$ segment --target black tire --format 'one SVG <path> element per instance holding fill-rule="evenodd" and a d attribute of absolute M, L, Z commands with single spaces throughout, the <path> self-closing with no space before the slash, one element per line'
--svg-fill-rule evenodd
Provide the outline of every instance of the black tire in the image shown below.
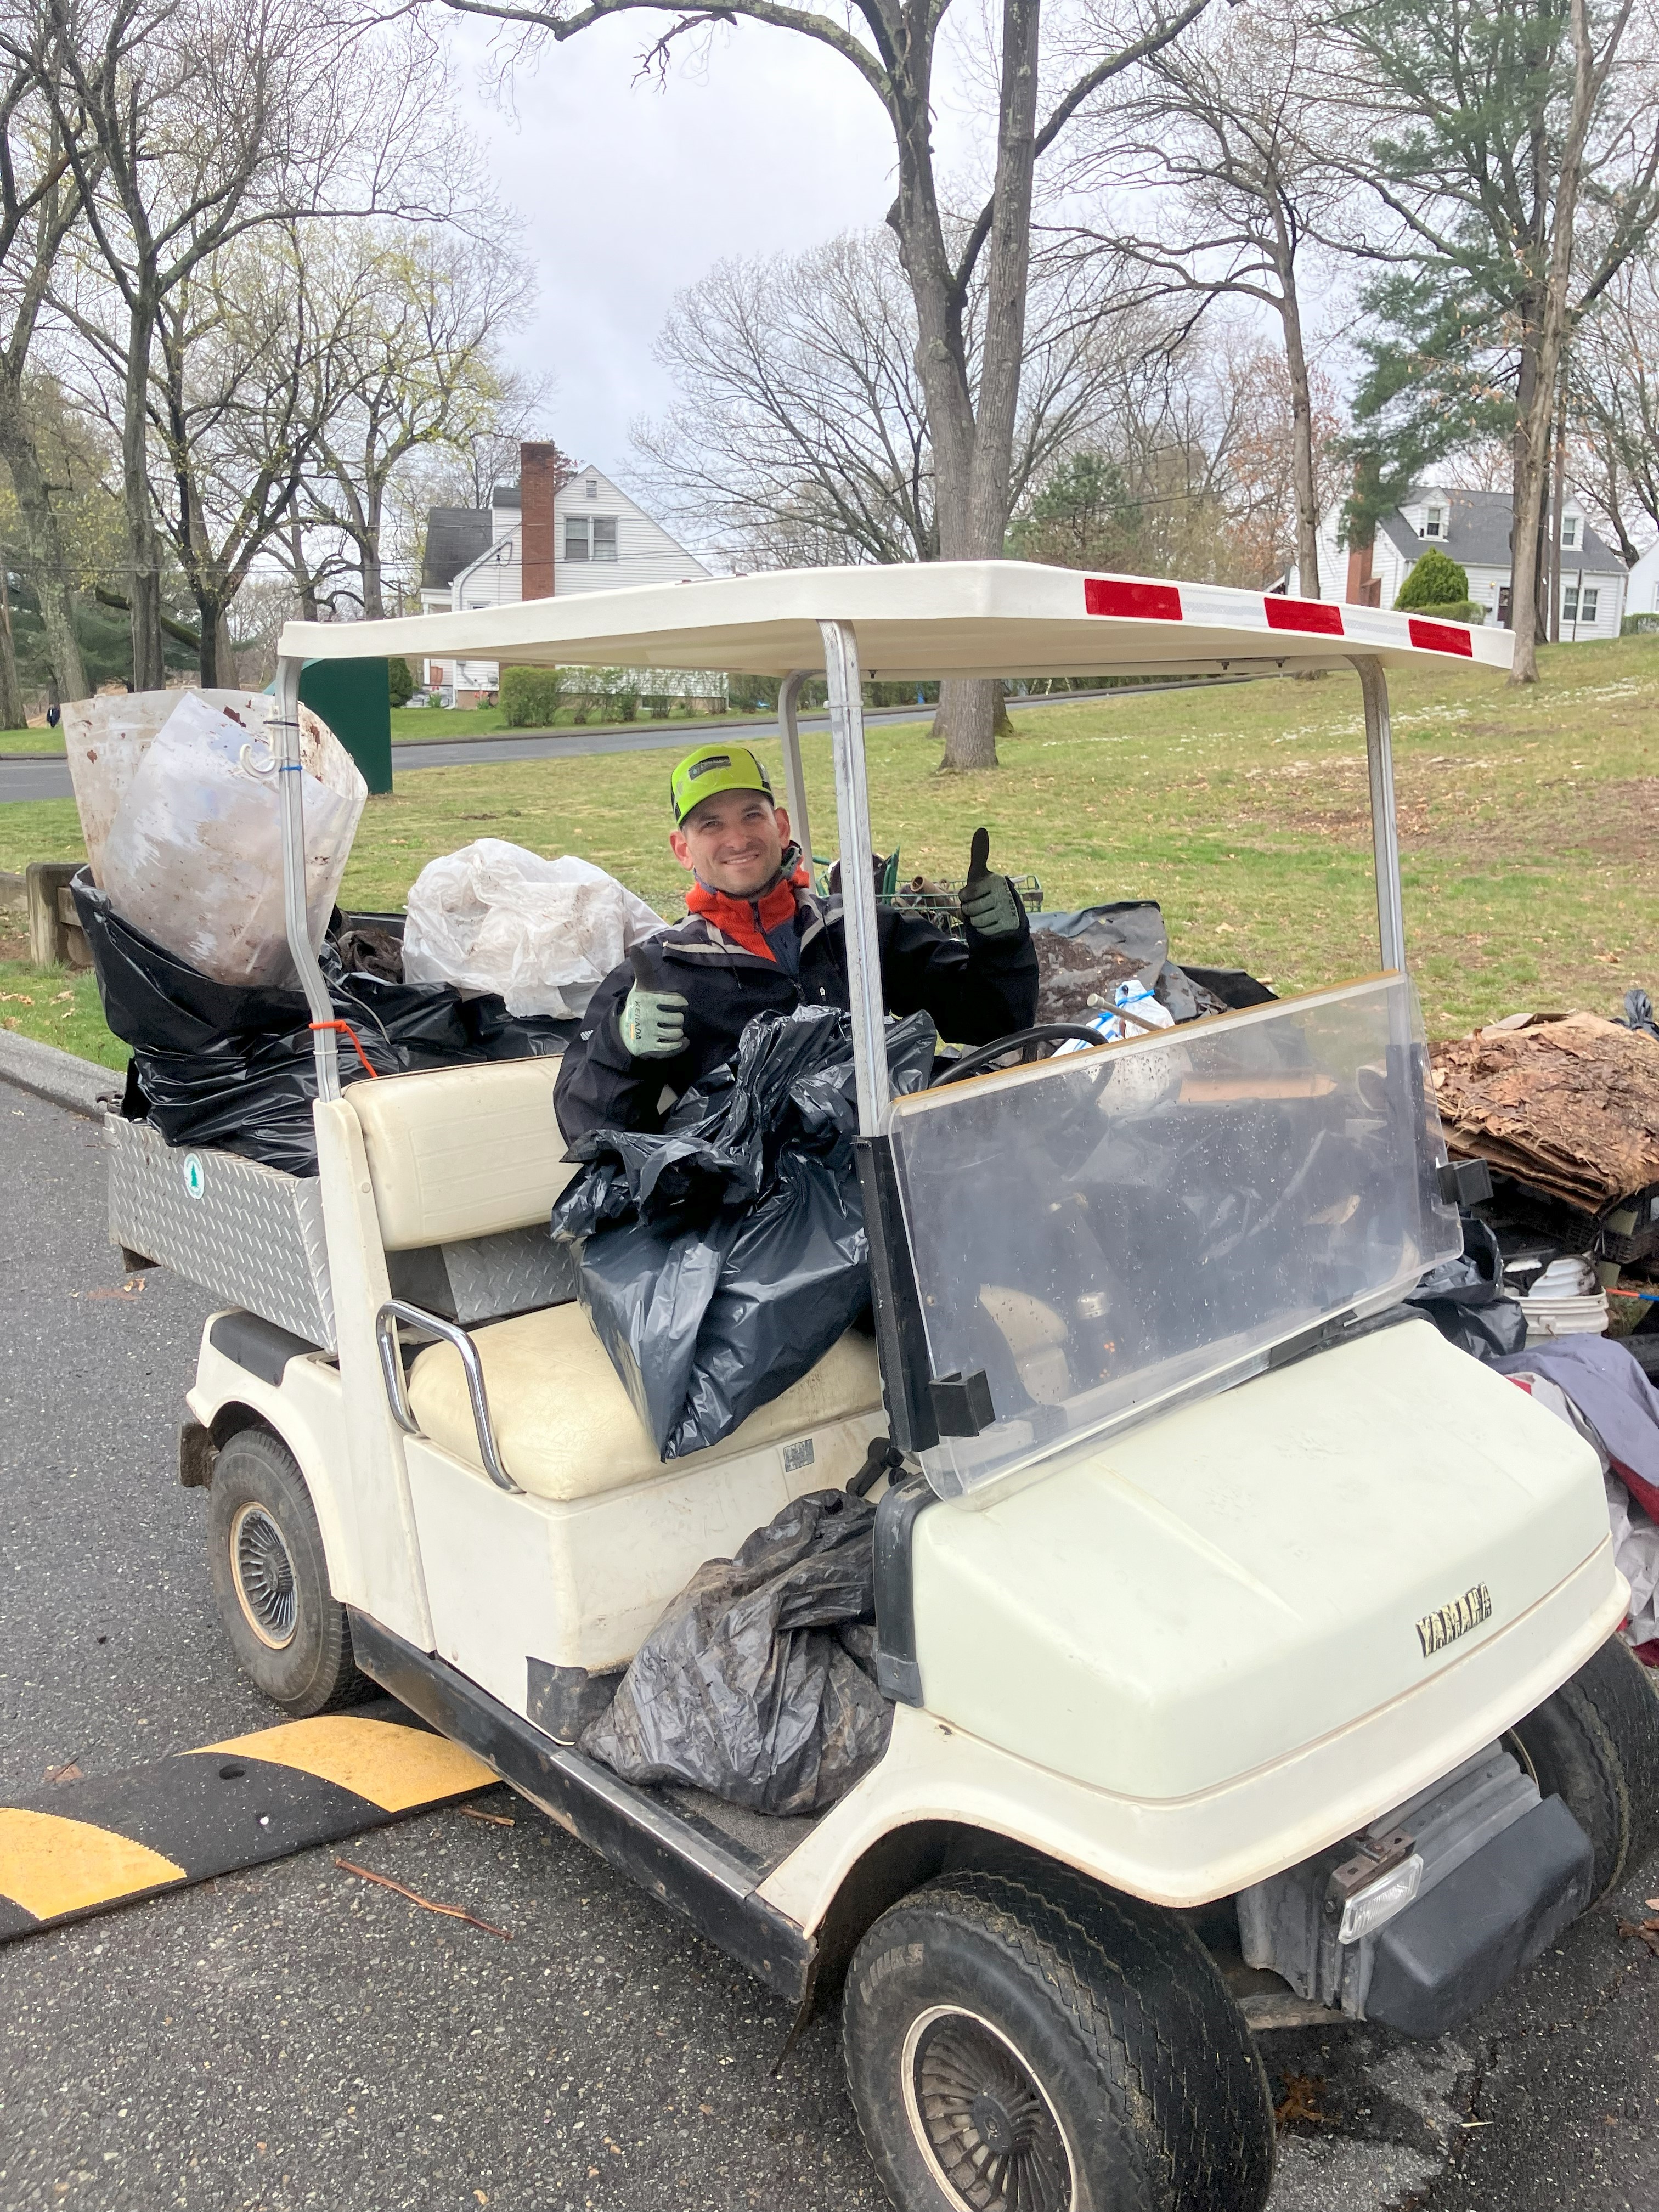
<path fill-rule="evenodd" d="M 865 1935 L 848 1971 L 842 2018 L 848 2082 L 866 2148 L 899 2212 L 1000 2212 L 1011 2202 L 1025 2212 L 1259 2212 L 1271 2185 L 1275 2134 L 1267 2085 L 1252 2040 L 1207 1952 L 1176 1917 L 1104 1890 L 1064 1869 L 949 1873 L 890 1908 Z"/>
<path fill-rule="evenodd" d="M 1589 1838 L 1594 1851 L 1593 1902 L 1633 1871 L 1659 1835 L 1659 1701 L 1647 1679 L 1646 1671 L 1616 1636 L 1602 1646 L 1580 1671 L 1511 1731 L 1544 1796 L 1559 1795 Z"/>
<path fill-rule="evenodd" d="M 209 1569 L 222 1620 L 240 1667 L 261 1692 L 293 1717 L 312 1717 L 362 1696 L 366 1686 L 356 1667 L 345 1610 L 332 1598 L 316 1514 L 297 1463 L 283 1443 L 264 1429 L 249 1428 L 234 1435 L 216 1455 L 209 1499 Z"/>

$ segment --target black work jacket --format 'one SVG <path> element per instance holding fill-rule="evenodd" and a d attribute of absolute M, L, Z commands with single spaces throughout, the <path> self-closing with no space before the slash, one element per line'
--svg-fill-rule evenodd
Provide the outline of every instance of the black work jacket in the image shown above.
<path fill-rule="evenodd" d="M 840 903 L 803 892 L 797 896 L 798 972 L 750 951 L 700 915 L 647 944 L 652 988 L 686 996 L 686 1048 L 671 1059 L 635 1060 L 623 1042 L 619 1018 L 635 977 L 626 963 L 611 972 L 594 993 L 579 1037 L 566 1048 L 554 1096 L 557 1121 L 568 1142 L 601 1127 L 659 1129 L 670 1104 L 710 1069 L 732 1058 L 744 1025 L 762 1011 L 789 1012 L 801 1004 L 850 1006 L 843 923 Z M 981 1045 L 1030 1025 L 1036 1018 L 1039 972 L 1024 909 L 1018 934 L 988 940 L 969 929 L 965 944 L 898 907 L 878 907 L 878 933 L 885 1008 L 895 1016 L 927 1012 L 946 1042 Z"/>

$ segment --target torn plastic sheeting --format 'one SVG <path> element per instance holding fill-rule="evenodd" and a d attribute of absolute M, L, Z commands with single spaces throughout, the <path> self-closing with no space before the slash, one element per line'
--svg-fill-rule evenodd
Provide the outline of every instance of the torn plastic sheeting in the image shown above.
<path fill-rule="evenodd" d="M 1167 931 L 1159 905 L 1154 901 L 1126 901 L 1030 915 L 1032 940 L 1039 967 L 1038 1022 L 1082 1021 L 1113 1001 L 1118 985 L 1133 980 L 1152 993 L 1179 1024 L 1224 1008 L 1272 1002 L 1274 994 L 1239 970 L 1187 970 L 1169 959 Z"/>
<path fill-rule="evenodd" d="M 869 1299 L 868 1247 L 854 1157 L 856 1099 L 849 1018 L 836 1009 L 803 1006 L 788 1014 L 761 1014 L 744 1029 L 735 1059 L 678 1101 L 661 1133 L 601 1129 L 580 1139 L 568 1156 L 587 1164 L 552 1209 L 554 1236 L 579 1244 L 579 1298 L 664 1462 L 714 1445 L 808 1371 L 861 1314 Z M 886 1045 L 894 1092 L 920 1090 L 931 1073 L 938 1039 L 931 1019 L 921 1013 L 889 1025 Z"/>
<path fill-rule="evenodd" d="M 299 991 L 218 983 L 123 921 L 83 868 L 71 885 L 78 917 L 88 941 L 106 1021 L 134 1054 L 123 1111 L 129 1119 L 149 1119 L 168 1145 L 199 1144 L 224 1149 L 301 1176 L 317 1173 L 312 1108 L 317 1088 L 309 1006 Z M 450 987 L 402 984 L 343 969 L 331 944 L 325 944 L 321 962 L 337 1018 L 349 1023 L 374 1073 L 385 1075 L 561 1049 L 566 1025 L 513 1021 L 495 996 L 465 1000 Z M 341 1083 L 365 1079 L 367 1073 L 348 1040 L 341 1039 Z"/>
<path fill-rule="evenodd" d="M 708 1561 L 667 1609 L 628 1668 L 611 1707 L 582 1735 L 580 1748 L 633 1784 L 685 1784 L 759 1813 L 801 1816 L 825 1811 L 883 1756 L 891 1727 L 891 1711 L 866 1668 L 874 1612 L 873 1508 L 866 1500 L 834 1490 L 804 1494 L 745 1541 L 734 1559 Z"/>

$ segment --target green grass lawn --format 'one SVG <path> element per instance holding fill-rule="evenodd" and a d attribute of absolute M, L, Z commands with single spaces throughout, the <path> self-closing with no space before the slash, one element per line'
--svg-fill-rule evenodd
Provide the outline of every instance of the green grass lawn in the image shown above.
<path fill-rule="evenodd" d="M 990 826 L 994 866 L 1041 877 L 1050 908 L 1149 896 L 1164 904 L 1175 957 L 1248 968 L 1285 993 L 1374 969 L 1377 959 L 1363 732 L 1357 683 L 1335 676 L 1017 711 L 998 772 L 942 778 L 927 724 L 872 726 L 867 735 L 873 835 L 883 851 L 900 846 L 903 872 L 961 877 L 975 825 Z M 1517 691 L 1487 672 L 1434 666 L 1402 672 L 1392 683 L 1407 951 L 1431 1036 L 1452 1035 L 1520 1007 L 1583 1007 L 1611 1015 L 1632 982 L 1659 994 L 1659 638 L 1547 651 L 1541 684 Z M 343 887 L 348 904 L 396 908 L 425 861 L 479 835 L 507 838 L 543 853 L 578 852 L 611 870 L 666 915 L 678 914 L 683 879 L 667 849 L 662 763 L 655 755 L 623 755 L 422 769 L 368 806 Z M 71 802 L 0 805 L 0 868 L 81 852 Z M 834 849 L 828 738 L 805 738 L 815 845 Z"/>
<path fill-rule="evenodd" d="M 748 710 L 718 715 L 679 715 L 653 718 L 641 713 L 631 725 L 595 719 L 578 725 L 574 708 L 561 708 L 550 724 L 537 731 L 511 729 L 499 708 L 441 709 L 408 708 L 391 709 L 392 738 L 396 744 L 449 740 L 500 734 L 527 736 L 586 728 L 595 732 L 628 727 L 662 730 L 665 742 L 682 729 L 693 735 L 701 729 L 765 718 Z"/>
<path fill-rule="evenodd" d="M 0 730 L 0 757 L 14 754 L 64 754 L 64 745 L 61 730 L 54 730 L 43 726 L 20 730 Z"/>

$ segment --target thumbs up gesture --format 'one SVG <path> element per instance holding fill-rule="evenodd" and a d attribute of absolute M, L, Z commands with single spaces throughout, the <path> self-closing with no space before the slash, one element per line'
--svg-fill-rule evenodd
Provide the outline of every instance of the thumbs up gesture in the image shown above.
<path fill-rule="evenodd" d="M 959 905 L 963 921 L 970 931 L 981 938 L 996 939 L 1017 933 L 1021 923 L 1021 906 L 1012 886 L 1006 877 L 991 873 L 988 867 L 989 835 L 982 825 L 973 835 L 968 876 L 960 892 Z"/>

